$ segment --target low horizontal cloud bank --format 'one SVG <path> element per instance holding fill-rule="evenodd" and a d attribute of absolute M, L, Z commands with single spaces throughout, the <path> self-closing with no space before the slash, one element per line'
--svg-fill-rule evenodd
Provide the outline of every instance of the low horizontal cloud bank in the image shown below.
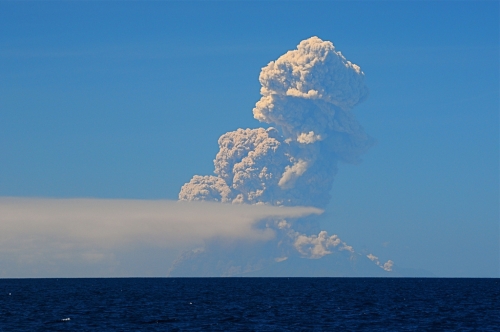
<path fill-rule="evenodd" d="M 184 202 L 160 200 L 76 199 L 8 198 L 0 198 L 0 253 L 4 256 L 21 257 L 31 254 L 47 253 L 51 259 L 77 253 L 86 261 L 100 260 L 108 253 L 136 246 L 146 246 L 166 248 L 178 248 L 202 244 L 204 240 L 217 237 L 249 241 L 267 241 L 275 237 L 275 231 L 258 222 L 271 218 L 298 218 L 312 214 L 322 213 L 321 209 L 306 207 L 279 207 L 263 205 L 223 204 L 204 202 Z"/>
<path fill-rule="evenodd" d="M 256 240 L 267 240 L 273 237 L 272 230 L 254 227 L 258 221 L 268 218 L 296 218 L 321 213 L 320 209 L 305 207 L 284 207 L 218 204 L 206 202 L 182 202 L 162 200 L 153 201 L 141 200 L 73 199 L 48 199 L 0 198 L 0 245 L 9 242 L 35 239 L 58 240 L 66 242 L 88 244 L 104 247 L 114 246 L 143 241 L 147 243 L 166 247 L 199 242 L 215 236 Z"/>

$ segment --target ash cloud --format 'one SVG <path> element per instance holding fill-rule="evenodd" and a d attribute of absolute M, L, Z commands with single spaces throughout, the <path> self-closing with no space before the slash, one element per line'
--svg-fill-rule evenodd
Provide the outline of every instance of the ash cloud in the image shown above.
<path fill-rule="evenodd" d="M 318 236 L 314 235 L 310 236 L 302 235 L 298 235 L 294 243 L 294 245 L 298 252 L 304 256 L 309 257 L 313 259 L 318 259 L 324 256 L 333 253 L 329 249 L 339 246 L 341 244 L 340 250 L 347 250 L 353 252 L 352 247 L 348 246 L 340 240 L 337 235 L 328 236 L 327 231 L 321 231 Z"/>
<path fill-rule="evenodd" d="M 351 110 L 368 97 L 368 89 L 364 83 L 364 74 L 359 66 L 348 61 L 332 43 L 315 37 L 301 41 L 298 46 L 262 68 L 259 78 L 262 96 L 253 109 L 254 119 L 273 126 L 268 128 L 240 129 L 222 135 L 218 141 L 219 149 L 214 161 L 214 175 L 204 176 L 196 175 L 180 189 L 179 197 L 180 201 L 210 201 L 236 204 L 325 207 L 330 199 L 330 193 L 339 162 L 354 164 L 360 162 L 360 158 L 375 142 L 366 133 Z M 353 249 L 334 235 L 329 236 L 324 230 L 317 235 L 305 235 L 303 231 L 316 231 L 317 223 L 308 218 L 289 222 L 276 220 L 273 226 L 279 235 L 275 246 L 288 249 L 271 250 L 275 256 L 268 261 L 279 262 L 287 260 L 291 247 L 301 256 L 316 259 L 332 254 L 333 249 L 355 253 Z M 197 251 L 207 256 L 207 250 Z M 211 246 L 213 251 L 217 251 L 216 246 Z"/>
<path fill-rule="evenodd" d="M 190 247 L 203 245 L 208 239 L 230 239 L 237 242 L 252 244 L 272 241 L 276 236 L 276 231 L 265 225 L 258 226 L 264 220 L 284 218 L 293 219 L 321 213 L 320 209 L 309 207 L 287 207 L 226 204 L 219 204 L 208 202 L 186 202 L 159 200 L 71 199 L 10 198 L 2 197 L 0 201 L 0 277 L 52 276 L 73 275 L 69 268 L 63 268 L 69 263 L 90 267 L 100 262 L 105 262 L 108 266 L 124 264 L 118 257 L 127 255 L 131 248 L 143 248 L 146 255 L 149 250 L 161 250 L 186 249 Z M 133 266 L 124 266 L 128 276 L 140 275 L 141 271 L 135 270 Z M 101 275 L 113 275 L 114 270 L 103 271 Z M 49 270 L 54 267 L 58 267 L 51 275 Z M 22 266 L 26 272 L 19 272 Z"/>
<path fill-rule="evenodd" d="M 374 141 L 365 132 L 350 110 L 368 96 L 368 90 L 364 83 L 364 74 L 358 66 L 348 61 L 330 42 L 313 37 L 301 42 L 296 50 L 290 51 L 262 69 L 259 79 L 262 86 L 261 91 L 262 96 L 252 111 L 257 120 L 276 126 L 265 129 L 239 129 L 222 135 L 219 140 L 219 151 L 214 161 L 214 176 L 196 176 L 181 188 L 179 199 L 188 201 L 197 200 L 254 204 L 287 205 L 305 205 L 324 207 L 327 203 L 339 161 L 350 163 L 359 162 L 360 156 L 372 146 Z"/>

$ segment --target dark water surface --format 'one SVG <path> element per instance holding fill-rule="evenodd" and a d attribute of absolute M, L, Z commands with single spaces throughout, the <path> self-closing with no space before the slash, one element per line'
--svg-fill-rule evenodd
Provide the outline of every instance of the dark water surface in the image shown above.
<path fill-rule="evenodd" d="M 143 278 L 125 278 L 121 279 L 0 279 L 0 331 L 257 331 L 332 331 L 336 329 L 351 331 L 500 331 L 500 279 L 451 279 L 367 278 Z"/>

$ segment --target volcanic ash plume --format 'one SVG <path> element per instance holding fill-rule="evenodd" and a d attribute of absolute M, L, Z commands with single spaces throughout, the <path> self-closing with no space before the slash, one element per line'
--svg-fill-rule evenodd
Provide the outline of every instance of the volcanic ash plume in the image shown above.
<path fill-rule="evenodd" d="M 350 110 L 354 106 L 366 98 L 368 90 L 364 83 L 364 75 L 358 66 L 348 61 L 330 42 L 313 37 L 300 43 L 297 50 L 288 52 L 262 69 L 260 76 L 262 98 L 257 103 L 252 113 L 257 120 L 271 124 L 277 128 L 240 129 L 222 135 L 219 140 L 220 150 L 215 159 L 215 176 L 195 177 L 183 186 L 179 195 L 179 200 L 202 200 L 237 203 L 283 205 L 308 205 L 322 207 L 327 205 L 338 161 L 353 163 L 359 161 L 359 157 L 374 143 L 366 134 Z"/>
<path fill-rule="evenodd" d="M 220 149 L 214 161 L 216 175 L 204 176 L 195 176 L 181 188 L 179 199 L 190 201 L 215 201 L 225 203 L 263 204 L 281 206 L 307 206 L 324 207 L 328 202 L 338 162 L 358 163 L 361 155 L 373 145 L 373 140 L 364 131 L 351 111 L 354 106 L 366 99 L 368 90 L 364 83 L 364 74 L 359 67 L 349 61 L 328 41 L 323 41 L 316 36 L 301 42 L 296 49 L 288 52 L 262 69 L 259 78 L 262 96 L 253 110 L 254 118 L 274 126 L 267 129 L 240 129 L 222 135 L 218 141 Z M 295 234 L 295 247 L 303 256 L 310 252 L 310 258 L 318 258 L 335 246 L 337 238 L 327 237 L 326 232 L 322 232 L 312 240 L 313 250 L 303 249 L 308 240 L 306 236 Z"/>
<path fill-rule="evenodd" d="M 300 43 L 297 50 L 290 51 L 262 69 L 259 79 L 262 86 L 261 90 L 262 98 L 257 103 L 253 111 L 255 118 L 262 122 L 275 124 L 282 130 L 284 135 L 303 144 L 308 144 L 323 140 L 328 137 L 340 133 L 345 134 L 351 138 L 366 140 L 366 136 L 349 110 L 367 97 L 368 90 L 364 83 L 364 74 L 358 66 L 346 60 L 342 54 L 336 51 L 331 42 L 323 41 L 315 36 Z"/>

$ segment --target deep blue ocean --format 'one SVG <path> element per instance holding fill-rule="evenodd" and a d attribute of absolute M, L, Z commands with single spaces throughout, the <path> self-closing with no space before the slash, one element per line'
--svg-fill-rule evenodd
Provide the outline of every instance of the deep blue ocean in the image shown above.
<path fill-rule="evenodd" d="M 500 279 L 381 278 L 102 278 L 90 279 L 0 279 L 0 331 L 335 331 L 500 331 Z"/>

